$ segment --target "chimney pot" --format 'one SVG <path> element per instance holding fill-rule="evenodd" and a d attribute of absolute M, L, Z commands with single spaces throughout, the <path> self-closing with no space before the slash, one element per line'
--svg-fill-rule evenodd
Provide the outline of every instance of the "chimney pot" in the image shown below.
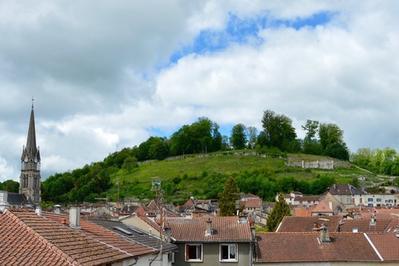
<path fill-rule="evenodd" d="M 35 209 L 35 211 L 36 215 L 41 216 L 42 215 L 42 211 L 40 207 L 41 206 L 37 206 Z"/>

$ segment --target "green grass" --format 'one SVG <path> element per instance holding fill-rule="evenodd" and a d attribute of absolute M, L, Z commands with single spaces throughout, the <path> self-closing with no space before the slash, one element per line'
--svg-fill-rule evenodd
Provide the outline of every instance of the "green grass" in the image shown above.
<path fill-rule="evenodd" d="M 232 175 L 237 175 L 241 173 L 248 172 L 258 171 L 270 177 L 277 179 L 285 177 L 292 177 L 299 180 L 312 180 L 321 175 L 326 175 L 334 177 L 338 183 L 349 183 L 354 176 L 364 175 L 371 179 L 376 178 L 373 174 L 353 166 L 348 163 L 342 164 L 349 168 L 340 168 L 332 170 L 307 169 L 303 169 L 295 167 L 287 167 L 285 164 L 285 159 L 273 158 L 266 158 L 258 156 L 227 153 L 214 153 L 207 156 L 188 156 L 184 158 L 176 158 L 168 160 L 158 161 L 152 161 L 140 164 L 140 166 L 130 171 L 123 169 L 119 170 L 112 175 L 113 187 L 109 190 L 109 195 L 115 198 L 118 190 L 118 181 L 119 185 L 120 196 L 127 197 L 133 196 L 141 198 L 147 198 L 152 196 L 151 187 L 151 182 L 152 178 L 157 177 L 161 179 L 163 183 L 167 185 L 168 193 L 169 197 L 182 198 L 186 198 L 191 195 L 204 195 L 205 191 L 209 191 L 209 187 L 215 186 L 214 190 L 221 190 L 225 176 Z M 298 154 L 291 154 L 287 156 L 291 160 L 322 160 L 329 159 L 328 157 Z M 220 177 L 218 174 L 224 174 Z"/>

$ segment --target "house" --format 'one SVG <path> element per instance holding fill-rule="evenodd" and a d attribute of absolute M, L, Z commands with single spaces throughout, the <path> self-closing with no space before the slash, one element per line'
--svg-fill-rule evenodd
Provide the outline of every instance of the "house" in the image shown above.
<path fill-rule="evenodd" d="M 149 217 L 143 207 L 140 207 L 136 209 L 136 210 L 133 214 L 122 218 L 120 220 L 124 225 L 136 227 L 145 232 L 158 237 L 160 236 L 160 226 L 157 222 L 155 217 Z"/>
<path fill-rule="evenodd" d="M 353 197 L 355 206 L 359 206 L 378 207 L 393 207 L 397 206 L 399 202 L 398 199 L 398 194 L 392 194 L 388 193 L 390 194 L 362 194 L 354 195 Z"/>
<path fill-rule="evenodd" d="M 262 199 L 259 197 L 255 195 L 250 194 L 248 195 L 243 195 L 240 200 L 239 204 L 242 209 L 242 212 L 245 214 L 252 215 L 250 214 L 256 215 L 260 215 L 262 211 Z"/>
<path fill-rule="evenodd" d="M 345 206 L 345 208 L 350 208 L 356 206 L 381 207 L 393 207 L 398 206 L 399 202 L 399 194 L 394 193 L 380 194 L 370 194 L 363 190 L 358 189 L 351 185 L 334 184 L 334 185 L 330 187 L 327 194 L 335 198 L 339 202 Z"/>
<path fill-rule="evenodd" d="M 293 206 L 311 207 L 318 204 L 320 200 L 321 196 L 319 195 L 304 195 L 300 192 L 292 192 L 288 194 L 283 195 L 285 200 L 288 205 Z M 276 197 L 276 201 L 278 201 L 278 194 Z"/>
<path fill-rule="evenodd" d="M 311 216 L 332 216 L 336 213 L 334 211 L 332 202 L 325 199 L 321 201 L 315 206 L 311 209 Z"/>
<path fill-rule="evenodd" d="M 355 205 L 354 196 L 356 195 L 360 195 L 365 194 L 365 192 L 349 184 L 333 184 L 329 189 L 327 193 L 328 194 L 332 195 L 338 201 L 346 206 L 353 206 Z"/>
<path fill-rule="evenodd" d="M 211 216 L 209 217 L 202 217 L 189 219 L 185 218 L 168 218 L 166 224 L 170 229 L 172 242 L 178 246 L 178 251 L 175 256 L 175 266 L 201 265 L 208 266 L 219 265 L 242 266 L 252 265 L 253 249 L 253 239 L 251 229 L 249 223 L 235 216 L 229 217 L 219 217 Z"/>
<path fill-rule="evenodd" d="M 148 265 L 148 262 L 158 253 L 156 249 L 130 241 L 105 228 L 86 221 L 80 223 L 79 212 L 79 208 L 73 208 L 70 212 L 70 223 L 63 215 L 47 214 L 47 215 L 38 209 L 34 212 L 26 209 L 7 209 L 0 213 L 0 241 L 2 248 L 0 248 L 0 265 L 119 265 Z"/>
<path fill-rule="evenodd" d="M 217 200 L 211 200 L 213 199 L 206 200 L 202 200 L 196 199 L 192 197 L 186 201 L 183 205 L 179 207 L 179 212 L 184 216 L 197 216 L 208 215 L 216 212 L 217 210 Z"/>

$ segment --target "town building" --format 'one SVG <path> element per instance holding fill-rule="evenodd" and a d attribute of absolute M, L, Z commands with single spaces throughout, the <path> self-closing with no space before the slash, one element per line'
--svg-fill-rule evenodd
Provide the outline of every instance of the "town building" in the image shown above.
<path fill-rule="evenodd" d="M 218 265 L 245 266 L 252 265 L 253 251 L 253 237 L 249 223 L 245 220 L 240 220 L 237 216 L 227 217 L 217 217 L 212 216 L 208 217 L 202 217 L 189 219 L 185 218 L 168 218 L 166 224 L 171 232 L 171 239 L 178 247 L 178 251 L 175 256 L 175 266 L 181 266 L 198 265 L 211 266 Z"/>

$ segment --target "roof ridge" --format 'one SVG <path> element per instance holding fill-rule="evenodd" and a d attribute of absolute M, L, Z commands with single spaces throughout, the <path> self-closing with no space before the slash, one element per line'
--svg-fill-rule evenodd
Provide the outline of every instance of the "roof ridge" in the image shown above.
<path fill-rule="evenodd" d="M 80 265 L 77 261 L 65 253 L 55 245 L 53 244 L 45 238 L 43 237 L 33 229 L 26 224 L 17 216 L 13 213 L 7 209 L 3 212 L 5 214 L 13 220 L 15 221 L 25 229 L 33 234 L 39 241 L 44 243 L 45 244 L 50 247 L 50 249 L 57 253 L 58 254 L 64 259 L 65 259 L 68 264 L 71 265 L 75 266 L 76 265 Z"/>

